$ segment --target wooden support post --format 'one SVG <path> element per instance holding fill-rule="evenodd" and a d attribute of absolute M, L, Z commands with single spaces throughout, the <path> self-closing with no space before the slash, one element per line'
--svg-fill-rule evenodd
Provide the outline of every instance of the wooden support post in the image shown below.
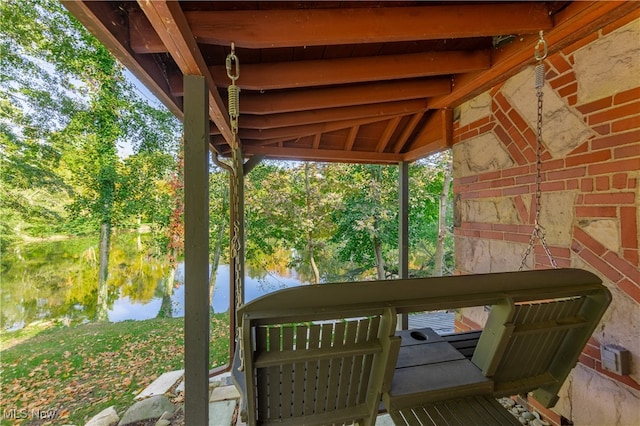
<path fill-rule="evenodd" d="M 208 181 L 209 153 L 209 138 L 208 89 L 204 76 L 184 75 L 184 157 L 185 279 L 185 424 L 208 425 L 209 383 L 208 377 L 209 357 L 209 263 L 208 251 L 209 221 L 208 210 L 209 192 Z"/>
<path fill-rule="evenodd" d="M 409 274 L 408 265 L 409 261 L 408 257 L 409 253 L 409 198 L 409 187 L 408 168 L 409 164 L 404 161 L 398 162 L 399 170 L 399 183 L 398 187 L 399 201 L 399 278 L 404 279 L 409 278 Z M 398 314 L 397 329 L 404 330 L 408 329 L 408 313 Z"/>

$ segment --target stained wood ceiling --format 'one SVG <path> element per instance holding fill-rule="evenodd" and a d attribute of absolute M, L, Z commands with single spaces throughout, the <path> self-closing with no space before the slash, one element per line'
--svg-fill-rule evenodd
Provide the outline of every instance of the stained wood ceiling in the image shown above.
<path fill-rule="evenodd" d="M 67 1 L 64 5 L 86 26 L 178 117 L 182 117 L 183 98 L 182 75 L 205 75 L 210 88 L 211 149 L 228 156 L 230 131 L 226 89 L 230 82 L 224 66 L 233 41 L 240 64 L 240 105 L 239 134 L 245 154 L 299 160 L 386 163 L 410 161 L 452 146 L 453 108 L 533 63 L 533 51 L 540 30 L 544 30 L 550 52 L 554 52 L 638 7 L 636 2 L 294 2 L 225 2 L 140 0 L 136 1 Z"/>

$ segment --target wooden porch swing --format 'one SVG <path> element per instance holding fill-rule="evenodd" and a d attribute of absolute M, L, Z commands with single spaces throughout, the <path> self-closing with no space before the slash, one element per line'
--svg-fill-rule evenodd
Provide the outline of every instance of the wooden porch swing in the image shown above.
<path fill-rule="evenodd" d="M 243 305 L 237 296 L 237 347 L 233 364 L 232 377 L 242 396 L 241 419 L 249 424 L 316 425 L 352 423 L 374 425 L 382 402 L 395 424 L 420 425 L 520 425 L 519 421 L 502 407 L 494 398 L 530 392 L 544 407 L 553 407 L 557 401 L 559 390 L 611 301 L 610 293 L 596 275 L 578 269 L 559 269 L 547 245 L 542 227 L 539 223 L 541 194 L 542 92 L 547 49 L 542 30 L 535 51 L 538 107 L 536 209 L 533 231 L 518 272 L 466 276 L 312 285 L 278 291 Z M 429 329 L 396 332 L 397 314 L 492 305 L 489 317 L 472 350 L 464 354 L 453 347 L 451 336 L 441 336 Z M 227 61 L 227 72 L 230 79 L 229 100 L 232 130 L 237 133 L 238 90 L 234 84 L 239 75 L 239 64 L 233 46 Z M 523 271 L 528 256 L 539 239 L 555 270 Z M 235 174 L 242 173 L 238 144 L 233 150 Z M 237 260 L 241 247 L 237 236 L 232 246 Z M 243 290 L 240 274 L 236 271 L 236 292 Z"/>
<path fill-rule="evenodd" d="M 464 276 L 312 285 L 281 290 L 244 304 L 238 312 L 242 335 L 232 371 L 232 378 L 242 394 L 241 418 L 251 424 L 318 425 L 352 423 L 373 425 L 382 402 L 396 424 L 520 424 L 494 398 L 532 391 L 537 400 L 547 407 L 555 405 L 558 392 L 610 302 L 611 295 L 595 274 L 575 269 L 557 269 Z M 395 332 L 396 314 L 468 307 L 493 305 L 489 318 L 470 359 L 459 353 L 451 343 L 429 330 Z"/>

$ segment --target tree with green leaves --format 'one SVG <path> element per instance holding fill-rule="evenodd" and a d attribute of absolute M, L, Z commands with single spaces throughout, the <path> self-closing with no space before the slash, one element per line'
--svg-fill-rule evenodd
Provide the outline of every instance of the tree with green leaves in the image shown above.
<path fill-rule="evenodd" d="M 225 262 L 229 262 L 229 257 L 228 250 L 224 249 L 229 247 L 229 219 L 230 187 L 229 189 L 230 177 L 228 172 L 218 167 L 213 167 L 209 176 L 209 222 L 210 242 L 210 260 L 211 268 L 209 280 L 210 297 L 211 305 L 213 301 L 217 273 L 221 260 Z"/>
<path fill-rule="evenodd" d="M 336 231 L 336 226 L 331 220 L 332 213 L 338 207 L 340 200 L 340 195 L 335 189 L 335 176 L 331 173 L 333 165 L 320 163 L 306 162 L 297 166 L 294 172 L 294 185 L 295 191 L 293 201 L 295 206 L 294 213 L 297 218 L 298 225 L 293 239 L 294 247 L 299 256 L 298 267 L 303 271 L 307 272 L 311 282 L 320 283 L 327 274 L 327 259 L 333 257 L 329 241 Z"/>
<path fill-rule="evenodd" d="M 341 245 L 337 254 L 343 262 L 353 262 L 367 269 L 375 267 L 377 279 L 386 279 L 390 257 L 397 253 L 398 241 L 398 195 L 397 190 L 398 168 L 393 166 L 369 165 L 342 165 L 336 168 L 341 195 L 342 203 L 335 211 L 333 219 L 338 228 L 333 240 Z"/>
<path fill-rule="evenodd" d="M 333 190 L 334 184 L 331 180 L 331 165 L 316 163 L 287 163 L 266 161 L 259 165 L 248 175 L 246 195 L 247 233 L 247 261 L 249 265 L 263 270 L 278 263 L 288 266 L 295 266 L 302 276 L 315 283 L 321 282 L 323 277 L 322 264 L 333 257 L 333 253 L 327 251 L 327 244 L 335 229 L 334 225 L 331 221 L 331 213 L 338 203 L 338 193 Z"/>
<path fill-rule="evenodd" d="M 167 143 L 175 143 L 176 121 L 169 113 L 149 105 L 141 100 L 125 77 L 123 68 L 91 34 L 62 8 L 59 2 L 51 0 L 6 1 L 0 5 L 3 24 L 0 28 L 2 39 L 2 68 L 0 76 L 0 94 L 2 137 L 3 182 L 5 174 L 12 175 L 18 164 L 20 179 L 6 179 L 7 192 L 13 194 L 25 187 L 34 187 L 29 177 L 35 175 L 47 176 L 40 190 L 59 202 L 60 207 L 46 209 L 47 202 L 21 203 L 22 211 L 15 201 L 3 199 L 2 210 L 11 212 L 12 223 L 2 229 L 5 240 L 19 236 L 20 223 L 29 223 L 40 209 L 53 218 L 57 213 L 65 231 L 75 233 L 100 231 L 96 320 L 107 320 L 108 272 L 110 241 L 113 227 L 130 221 L 129 213 L 135 210 L 137 215 L 146 208 L 141 203 L 146 196 L 130 199 L 132 185 L 125 183 L 126 169 L 118 154 L 118 144 L 129 143 L 140 153 L 167 148 Z M 65 189 L 64 196 L 58 194 L 61 188 Z M 166 164 L 152 162 L 157 166 Z"/>
<path fill-rule="evenodd" d="M 451 176 L 451 157 L 449 151 L 422 159 L 409 166 L 410 187 L 409 194 L 409 232 L 410 256 L 413 266 L 410 270 L 410 274 L 418 276 L 445 275 L 452 272 L 453 264 L 452 211 L 450 207 L 452 201 L 450 188 Z"/>
<path fill-rule="evenodd" d="M 293 242 L 298 231 L 297 226 L 298 219 L 295 215 L 293 177 L 294 169 L 285 163 L 271 161 L 263 161 L 246 176 L 245 185 L 245 207 L 246 257 L 247 265 L 255 270 L 265 270 L 275 266 L 275 262 L 286 264 L 289 259 L 273 262 L 279 253 L 290 251 L 294 246 Z"/>
<path fill-rule="evenodd" d="M 438 237 L 435 254 L 434 271 L 434 276 L 440 276 L 444 275 L 445 269 L 445 256 L 447 248 L 446 243 L 449 238 L 450 241 L 451 232 L 448 227 L 447 223 L 451 223 L 450 217 L 448 216 L 450 211 L 451 197 L 450 191 L 453 178 L 452 173 L 452 163 L 451 152 L 449 151 L 442 155 L 441 171 L 442 169 L 442 189 L 439 196 L 438 233 Z"/>
<path fill-rule="evenodd" d="M 332 280 L 354 280 L 372 275 L 381 279 L 397 275 L 398 249 L 398 168 L 394 166 L 265 162 L 254 169 L 248 176 L 246 196 L 247 210 L 247 263 L 263 269 L 283 262 L 282 253 L 292 258 L 289 263 L 311 281 Z M 441 263 L 444 272 L 452 270 L 451 213 L 450 209 L 440 218 L 440 208 L 449 206 L 451 202 L 449 186 L 442 184 L 447 174 L 448 156 L 443 154 L 418 161 L 409 167 L 410 180 L 409 205 L 410 274 L 424 276 L 433 275 Z"/>
<path fill-rule="evenodd" d="M 69 202 L 72 189 L 61 174 L 60 161 L 61 153 L 54 136 L 56 132 L 63 128 L 82 105 L 80 97 L 73 96 L 77 91 L 77 83 L 68 67 L 51 67 L 50 62 L 60 54 L 70 50 L 69 43 L 62 43 L 68 22 L 54 24 L 54 18 L 31 2 L 0 2 L 0 15 L 2 19 L 0 30 L 0 143 L 2 195 L 0 199 L 0 211 L 2 218 L 0 240 L 3 252 L 10 243 L 22 239 L 26 236 L 42 236 L 63 231 L 61 224 L 66 218 L 65 206 Z M 43 6 L 61 9 L 58 2 L 49 2 Z"/>

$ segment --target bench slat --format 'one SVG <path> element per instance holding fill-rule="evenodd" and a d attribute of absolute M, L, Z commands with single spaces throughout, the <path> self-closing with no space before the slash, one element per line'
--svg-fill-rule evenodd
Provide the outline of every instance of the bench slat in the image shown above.
<path fill-rule="evenodd" d="M 363 371 L 364 355 L 357 355 L 354 359 L 354 364 L 350 386 L 350 390 L 347 403 L 348 406 L 352 406 L 359 403 L 359 384 L 363 377 L 362 378 Z M 370 324 L 370 319 L 367 319 L 360 322 L 358 325 L 356 340 L 358 342 L 366 342 Z"/>
<path fill-rule="evenodd" d="M 306 380 L 305 386 L 304 405 L 304 413 L 314 413 L 316 400 L 315 393 L 316 392 L 315 385 L 317 383 L 318 367 L 319 361 L 317 360 L 309 359 L 306 363 L 306 372 L 305 376 Z M 308 327 L 308 348 L 320 348 L 320 325 L 312 325 Z"/>
<path fill-rule="evenodd" d="M 293 390 L 291 386 L 293 382 L 293 369 L 283 366 L 282 370 L 281 391 L 282 395 L 281 406 L 281 416 L 284 418 L 288 418 L 293 415 L 292 406 L 293 402 L 292 397 Z M 294 331 L 292 327 L 284 327 L 282 331 L 282 342 L 283 348 L 293 349 L 294 345 Z"/>
<path fill-rule="evenodd" d="M 463 426 L 472 425 L 495 426 L 521 426 L 520 422 L 495 400 L 490 396 L 471 396 L 463 398 L 456 398 L 429 404 L 425 404 L 396 411 L 391 414 L 392 419 L 396 425 L 441 426 Z"/>
<path fill-rule="evenodd" d="M 330 361 L 327 359 L 319 359 L 318 376 L 318 386 L 314 413 L 321 413 L 326 411 L 330 365 Z M 331 346 L 332 332 L 332 324 L 323 324 L 321 327 L 321 333 L 320 348 L 327 348 Z"/>
<path fill-rule="evenodd" d="M 305 368 L 304 358 L 296 360 L 299 361 L 293 363 L 294 369 L 293 373 L 294 377 L 293 383 L 287 385 L 293 387 L 293 416 L 296 417 L 303 415 L 304 411 L 304 389 L 306 373 Z M 287 351 L 290 353 L 305 353 L 307 333 L 307 329 L 299 326 L 300 327 L 296 327 L 296 349 L 300 348 L 300 352 L 294 351 Z M 282 359 L 281 363 L 286 366 L 290 364 L 293 360 Z"/>
<path fill-rule="evenodd" d="M 282 391 L 281 386 L 281 365 L 274 365 L 268 368 L 267 367 L 268 383 L 268 400 L 270 416 L 281 416 L 280 409 L 280 395 Z M 268 337 L 269 343 L 269 351 L 272 353 L 276 353 L 279 351 L 281 343 L 281 327 L 273 327 L 269 329 Z"/>

